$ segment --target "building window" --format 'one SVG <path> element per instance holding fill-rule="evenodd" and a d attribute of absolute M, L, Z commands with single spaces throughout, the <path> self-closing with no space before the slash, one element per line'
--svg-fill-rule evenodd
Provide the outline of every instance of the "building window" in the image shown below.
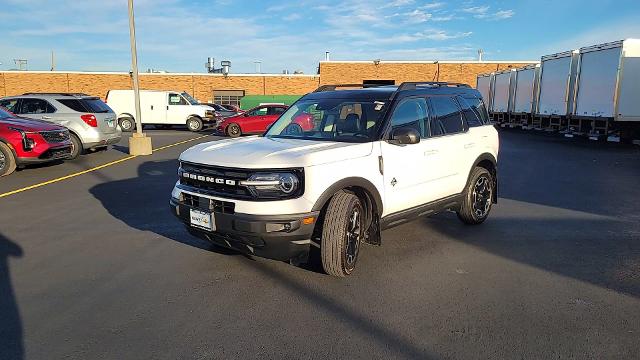
<path fill-rule="evenodd" d="M 233 105 L 239 107 L 241 99 L 243 98 L 245 94 L 244 90 L 214 90 L 213 95 L 214 103 L 225 105 Z"/>

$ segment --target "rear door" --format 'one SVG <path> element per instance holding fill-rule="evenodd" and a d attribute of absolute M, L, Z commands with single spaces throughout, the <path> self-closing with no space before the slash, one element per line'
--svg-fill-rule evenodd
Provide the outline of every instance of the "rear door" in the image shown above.
<path fill-rule="evenodd" d="M 442 96 L 429 96 L 429 103 L 435 116 L 431 118 L 430 127 L 430 146 L 427 150 L 434 158 L 434 165 L 437 169 L 433 181 L 438 199 L 461 193 L 465 185 L 469 169 L 467 168 L 468 154 L 476 144 L 469 132 L 458 103 L 453 96 L 444 95 Z"/>

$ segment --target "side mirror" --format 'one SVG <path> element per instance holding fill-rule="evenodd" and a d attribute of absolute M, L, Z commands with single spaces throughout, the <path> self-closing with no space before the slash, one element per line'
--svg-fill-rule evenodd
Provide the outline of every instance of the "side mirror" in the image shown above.
<path fill-rule="evenodd" d="M 393 130 L 391 139 L 393 143 L 399 144 L 401 145 L 416 144 L 420 142 L 420 136 L 419 132 L 412 128 L 408 127 L 402 127 Z"/>

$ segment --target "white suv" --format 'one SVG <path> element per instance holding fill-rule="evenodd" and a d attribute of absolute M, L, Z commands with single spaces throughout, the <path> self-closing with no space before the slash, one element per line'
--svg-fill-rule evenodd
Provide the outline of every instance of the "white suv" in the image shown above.
<path fill-rule="evenodd" d="M 497 162 L 499 142 L 497 132 L 491 124 L 480 93 L 466 85 L 428 82 L 355 89 L 356 85 L 323 86 L 294 103 L 263 135 L 198 144 L 180 155 L 179 179 L 173 190 L 170 202 L 171 211 L 186 224 L 191 233 L 205 238 L 217 244 L 250 254 L 299 264 L 307 260 L 312 247 L 318 248 L 325 272 L 335 276 L 350 275 L 355 267 L 361 243 L 381 245 L 380 231 L 425 215 L 452 209 L 465 224 L 480 224 L 485 220 L 497 198 Z"/>

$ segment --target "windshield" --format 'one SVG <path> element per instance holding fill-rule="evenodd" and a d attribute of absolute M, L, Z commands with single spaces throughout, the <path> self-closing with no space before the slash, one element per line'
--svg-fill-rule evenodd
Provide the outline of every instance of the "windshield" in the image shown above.
<path fill-rule="evenodd" d="M 0 119 L 4 118 L 8 118 L 13 117 L 13 114 L 11 113 L 7 110 L 1 107 L 0 108 Z"/>
<path fill-rule="evenodd" d="M 199 102 L 189 94 L 187 92 L 183 92 L 181 95 L 192 105 L 199 105 Z"/>
<path fill-rule="evenodd" d="M 286 111 L 280 117 L 269 129 L 265 136 L 276 138 L 287 138 L 349 142 L 369 142 L 375 139 L 385 108 L 385 103 L 381 101 L 350 99 L 321 99 L 317 100 L 302 100 L 297 102 Z"/>

